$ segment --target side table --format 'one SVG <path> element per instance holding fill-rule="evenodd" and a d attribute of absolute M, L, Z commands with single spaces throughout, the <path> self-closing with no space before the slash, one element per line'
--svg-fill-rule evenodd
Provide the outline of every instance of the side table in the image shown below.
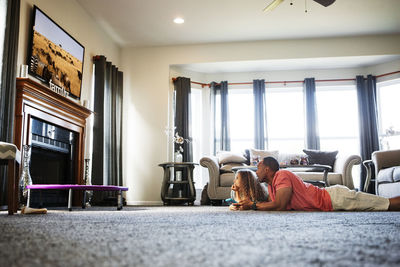
<path fill-rule="evenodd" d="M 164 176 L 162 184 L 161 193 L 161 197 L 164 205 L 176 204 L 181 203 L 188 203 L 188 205 L 193 205 L 196 198 L 196 192 L 194 187 L 193 174 L 193 169 L 199 164 L 191 162 L 167 162 L 158 165 L 164 169 Z"/>

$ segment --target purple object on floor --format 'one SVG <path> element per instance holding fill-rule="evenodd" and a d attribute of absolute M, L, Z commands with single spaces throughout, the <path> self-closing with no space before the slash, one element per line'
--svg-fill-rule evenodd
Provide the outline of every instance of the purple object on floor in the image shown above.
<path fill-rule="evenodd" d="M 27 185 L 27 189 L 54 189 L 65 190 L 69 189 L 80 190 L 84 190 L 103 191 L 128 191 L 128 187 L 117 186 L 103 185 L 86 185 L 66 184 L 34 184 L 32 185 Z"/>
<path fill-rule="evenodd" d="M 34 184 L 32 185 L 27 185 L 26 187 L 28 190 L 28 194 L 27 207 L 29 207 L 30 201 L 30 190 L 38 189 L 39 190 L 55 189 L 60 190 L 69 190 L 68 203 L 68 207 L 69 211 L 72 211 L 72 190 L 106 191 L 118 191 L 117 204 L 117 209 L 120 210 L 122 209 L 122 191 L 128 191 L 128 187 L 104 185 L 88 185 L 66 184 Z M 86 195 L 86 192 L 84 192 L 84 198 L 82 208 L 84 208 Z"/>

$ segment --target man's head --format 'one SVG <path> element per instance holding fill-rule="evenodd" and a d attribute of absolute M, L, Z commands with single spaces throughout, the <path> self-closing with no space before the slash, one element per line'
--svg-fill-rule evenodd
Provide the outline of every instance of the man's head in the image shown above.
<path fill-rule="evenodd" d="M 266 158 L 259 162 L 257 171 L 256 173 L 260 182 L 264 182 L 271 183 L 275 174 L 279 169 L 279 164 L 277 160 L 275 158 L 271 157 L 266 157 Z"/>

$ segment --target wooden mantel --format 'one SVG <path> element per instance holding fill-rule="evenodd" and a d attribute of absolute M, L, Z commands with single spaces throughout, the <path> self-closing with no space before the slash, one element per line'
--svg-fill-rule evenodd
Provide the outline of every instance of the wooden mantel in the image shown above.
<path fill-rule="evenodd" d="M 76 184 L 83 184 L 84 162 L 85 136 L 86 120 L 92 112 L 88 109 L 84 107 L 72 100 L 62 96 L 52 91 L 47 87 L 37 82 L 27 78 L 17 78 L 16 85 L 16 100 L 15 115 L 14 136 L 15 144 L 19 149 L 26 144 L 31 144 L 31 117 L 37 118 L 58 126 L 65 128 L 77 134 L 77 138 L 75 163 L 74 180 Z"/>

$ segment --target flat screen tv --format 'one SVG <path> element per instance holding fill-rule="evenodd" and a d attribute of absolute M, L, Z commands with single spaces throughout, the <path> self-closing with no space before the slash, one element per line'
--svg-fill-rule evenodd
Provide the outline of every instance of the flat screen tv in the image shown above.
<path fill-rule="evenodd" d="M 83 65 L 85 48 L 69 34 L 43 12 L 35 5 L 33 11 L 31 40 L 28 53 L 29 74 L 48 84 L 51 80 L 53 84 L 63 87 L 69 94 L 73 98 L 80 99 L 81 93 Z"/>

